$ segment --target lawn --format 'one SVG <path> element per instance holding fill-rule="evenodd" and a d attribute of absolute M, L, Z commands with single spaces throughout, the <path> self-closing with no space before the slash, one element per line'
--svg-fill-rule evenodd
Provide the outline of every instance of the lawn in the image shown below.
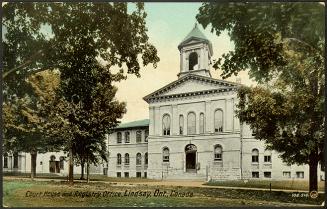
<path fill-rule="evenodd" d="M 308 181 L 304 180 L 294 180 L 286 181 L 288 180 L 283 181 L 271 180 L 273 181 L 263 180 L 249 180 L 247 181 L 236 180 L 232 181 L 211 181 L 207 183 L 204 184 L 206 185 L 213 186 L 217 186 L 238 187 L 243 187 L 258 188 L 262 188 L 269 189 L 270 187 L 270 182 L 271 184 L 271 188 L 274 189 L 296 190 L 303 190 L 305 191 L 309 189 Z M 325 191 L 325 181 L 320 181 L 318 184 L 318 190 L 321 191 Z"/>
<path fill-rule="evenodd" d="M 223 206 L 300 206 L 298 204 L 307 204 L 320 205 L 325 197 L 321 195 L 316 199 L 312 199 L 304 196 L 300 197 L 295 197 L 290 193 L 262 191 L 251 191 L 232 189 L 201 188 L 163 186 L 148 186 L 144 185 L 134 186 L 119 186 L 102 182 L 82 183 L 75 183 L 74 186 L 69 186 L 66 181 L 56 182 L 49 181 L 45 182 L 31 181 L 27 179 L 21 180 L 17 180 L 4 179 L 3 184 L 3 201 L 5 206 L 14 207 L 42 207 L 47 206 L 58 207 L 62 206 L 89 207 L 120 207 L 124 206 L 129 207 L 143 206 L 148 207 L 166 207 L 170 206 L 179 207 L 200 207 L 206 206 L 210 207 Z M 139 194 L 149 194 L 149 196 L 123 196 L 132 192 Z M 156 189 L 159 195 L 155 195 Z M 176 194 L 183 195 L 178 197 Z"/>

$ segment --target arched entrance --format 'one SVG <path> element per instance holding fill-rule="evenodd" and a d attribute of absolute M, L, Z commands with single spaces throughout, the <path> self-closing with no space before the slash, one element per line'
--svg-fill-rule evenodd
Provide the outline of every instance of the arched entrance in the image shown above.
<path fill-rule="evenodd" d="M 185 151 L 186 167 L 186 172 L 196 172 L 196 167 L 197 155 L 196 157 L 197 151 L 197 147 L 193 144 L 189 144 L 185 147 Z"/>

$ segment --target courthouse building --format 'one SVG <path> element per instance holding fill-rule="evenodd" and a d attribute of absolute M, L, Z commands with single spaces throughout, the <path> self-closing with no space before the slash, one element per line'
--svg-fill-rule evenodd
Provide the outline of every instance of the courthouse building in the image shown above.
<path fill-rule="evenodd" d="M 119 125 L 108 137 L 109 162 L 101 164 L 97 167 L 91 166 L 91 173 L 99 173 L 113 177 L 138 177 L 156 179 L 191 179 L 214 180 L 243 179 L 276 179 L 280 180 L 301 179 L 309 180 L 309 170 L 308 165 L 284 165 L 277 152 L 265 150 L 264 142 L 256 140 L 253 133 L 247 124 L 241 125 L 235 114 L 236 106 L 238 102 L 237 93 L 240 84 L 212 78 L 210 71 L 210 60 L 213 53 L 212 44 L 202 33 L 196 25 L 192 30 L 178 46 L 180 53 L 180 69 L 176 71 L 178 79 L 144 97 L 145 101 L 149 104 L 149 118 Z M 61 153 L 52 153 L 38 154 L 37 173 L 55 173 L 67 175 L 68 171 L 67 154 Z M 4 172 L 30 172 L 30 155 L 25 153 L 18 153 L 14 155 L 4 154 Z M 318 178 L 322 178 L 323 173 L 319 167 Z M 80 174 L 80 168 L 76 167 L 75 172 Z"/>
<path fill-rule="evenodd" d="M 254 178 L 265 179 L 309 179 L 309 169 L 307 165 L 300 166 L 294 165 L 289 166 L 283 163 L 276 152 L 265 149 L 264 142 L 256 140 L 248 125 L 241 125 L 235 114 L 236 104 L 238 103 L 237 90 L 240 84 L 212 78 L 210 71 L 210 59 L 213 54 L 212 44 L 202 33 L 196 25 L 192 30 L 178 46 L 180 53 L 180 69 L 177 75 L 177 79 L 143 98 L 149 105 L 149 119 L 123 124 L 116 129 L 109 137 L 109 158 L 108 175 L 114 177 L 145 177 L 153 179 L 203 179 L 207 180 L 248 179 Z"/>

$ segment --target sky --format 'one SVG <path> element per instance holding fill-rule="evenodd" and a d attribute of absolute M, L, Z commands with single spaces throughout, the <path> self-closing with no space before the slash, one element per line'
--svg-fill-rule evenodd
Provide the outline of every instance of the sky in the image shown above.
<path fill-rule="evenodd" d="M 146 23 L 148 28 L 149 41 L 155 46 L 158 51 L 158 55 L 160 60 L 156 69 L 151 65 L 141 68 L 140 73 L 142 77 L 138 78 L 134 75 L 128 75 L 128 79 L 116 84 L 118 91 L 116 96 L 119 101 L 125 101 L 127 105 L 127 112 L 123 117 L 121 121 L 122 123 L 149 118 L 149 112 L 148 105 L 143 99 L 143 97 L 176 80 L 179 72 L 180 61 L 178 45 L 193 28 L 196 22 L 196 15 L 202 3 L 166 3 L 153 2 L 149 3 L 145 3 L 145 9 L 147 13 Z M 204 30 L 201 25 L 197 24 L 199 28 L 212 43 L 213 49 L 213 55 L 212 59 L 217 59 L 224 53 L 233 50 L 234 46 L 226 32 L 222 33 L 219 37 L 215 34 L 211 33 L 209 26 Z M 237 77 L 241 79 L 241 83 L 247 85 L 255 85 L 255 82 L 250 80 L 247 72 L 243 72 Z M 212 78 L 221 79 L 220 72 L 210 68 Z M 232 77 L 227 80 L 236 82 L 236 77 Z"/>

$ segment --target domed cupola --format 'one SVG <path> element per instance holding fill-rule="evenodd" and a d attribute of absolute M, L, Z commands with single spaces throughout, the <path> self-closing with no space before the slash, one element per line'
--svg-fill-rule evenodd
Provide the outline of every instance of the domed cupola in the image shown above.
<path fill-rule="evenodd" d="M 213 54 L 212 48 L 212 44 L 198 28 L 196 23 L 194 27 L 191 31 L 183 40 L 178 46 L 180 53 L 180 72 L 178 75 L 179 78 L 183 76 L 189 74 L 196 74 L 204 76 L 211 77 L 210 70 L 209 72 L 210 59 Z"/>

